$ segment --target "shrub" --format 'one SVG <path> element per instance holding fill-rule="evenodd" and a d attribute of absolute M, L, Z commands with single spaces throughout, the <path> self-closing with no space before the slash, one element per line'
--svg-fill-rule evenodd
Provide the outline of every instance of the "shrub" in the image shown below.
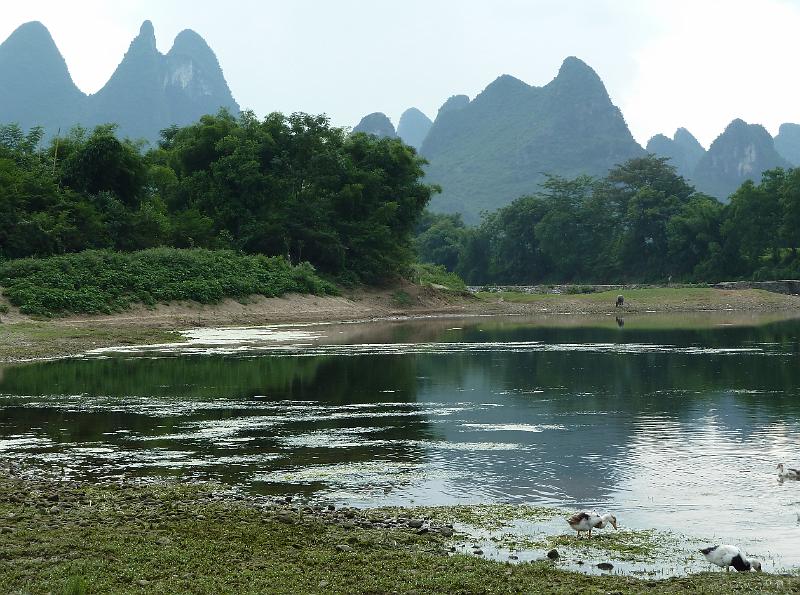
<path fill-rule="evenodd" d="M 290 292 L 324 295 L 337 293 L 336 287 L 318 276 L 314 268 L 308 262 L 293 267 L 284 258 L 247 255 L 227 250 L 156 248 L 137 252 L 124 253 L 102 250 L 36 259 L 30 258 L 3 262 L 0 266 L 0 282 L 9 301 L 26 314 L 48 316 L 69 313 L 108 313 L 122 311 L 137 302 L 148 304 L 181 300 L 192 300 L 202 303 L 215 303 L 227 297 L 238 298 L 253 294 L 275 297 Z"/>

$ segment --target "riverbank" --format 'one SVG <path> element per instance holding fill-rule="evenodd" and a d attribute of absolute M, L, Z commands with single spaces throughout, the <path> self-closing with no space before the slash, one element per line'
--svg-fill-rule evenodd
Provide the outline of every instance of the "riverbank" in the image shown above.
<path fill-rule="evenodd" d="M 44 319 L 23 315 L 0 297 L 4 313 L 0 315 L 0 362 L 8 362 L 68 356 L 103 347 L 178 342 L 184 340 L 177 331 L 198 327 L 253 326 L 277 324 L 363 320 L 402 317 L 453 316 L 546 316 L 552 321 L 557 318 L 576 320 L 587 315 L 621 317 L 646 314 L 721 312 L 736 312 L 773 315 L 777 318 L 794 316 L 800 313 L 800 296 L 778 294 L 755 289 L 727 290 L 711 288 L 651 288 L 625 291 L 625 308 L 615 308 L 617 291 L 586 294 L 568 294 L 480 293 L 476 295 L 426 286 L 404 284 L 388 289 L 359 289 L 346 292 L 339 296 L 321 296 L 292 294 L 274 298 L 255 296 L 237 300 L 227 299 L 215 304 L 180 302 L 150 306 L 137 304 L 120 313 L 112 315 L 70 316 Z"/>
<path fill-rule="evenodd" d="M 0 477 L 0 589 L 4 592 L 55 593 L 69 592 L 324 593 L 513 593 L 524 592 L 579 593 L 613 592 L 620 593 L 783 593 L 800 591 L 800 577 L 712 572 L 663 580 L 646 580 L 611 574 L 592 576 L 558 569 L 550 562 L 511 564 L 487 560 L 475 554 L 452 554 L 450 549 L 458 539 L 446 524 L 405 521 L 403 510 L 383 511 L 343 509 L 246 498 L 206 483 L 138 485 L 128 483 L 96 484 L 25 478 L 2 471 Z M 69 585 L 84 590 L 67 591 Z"/>

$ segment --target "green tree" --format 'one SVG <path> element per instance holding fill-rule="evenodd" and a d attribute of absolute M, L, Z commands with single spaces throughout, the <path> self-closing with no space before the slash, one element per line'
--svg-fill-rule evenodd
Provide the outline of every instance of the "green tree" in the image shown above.
<path fill-rule="evenodd" d="M 426 211 L 423 216 L 415 231 L 416 235 L 414 242 L 415 249 L 421 262 L 444 265 L 450 272 L 456 269 L 465 240 L 466 228 L 459 214 L 436 214 Z"/>
<path fill-rule="evenodd" d="M 707 281 L 717 280 L 724 276 L 725 271 L 719 269 L 719 260 L 721 245 L 721 223 L 724 209 L 722 204 L 714 198 L 701 194 L 695 194 L 675 215 L 670 218 L 666 226 L 668 271 L 676 279 L 688 280 L 699 279 Z M 715 264 L 714 268 L 708 268 L 711 261 Z"/>
<path fill-rule="evenodd" d="M 734 274 L 743 275 L 751 275 L 765 264 L 767 258 L 774 264 L 778 262 L 781 238 L 779 232 L 781 220 L 781 212 L 779 200 L 779 190 L 783 180 L 784 172 L 780 169 L 765 172 L 759 186 L 748 180 L 732 195 L 722 227 L 726 260 Z"/>
<path fill-rule="evenodd" d="M 64 165 L 64 184 L 77 191 L 93 195 L 102 192 L 109 192 L 113 194 L 129 207 L 137 206 L 142 197 L 146 181 L 146 169 L 144 159 L 137 147 L 128 141 L 120 141 L 114 134 L 115 129 L 113 125 L 97 127 L 83 145 L 74 148 Z"/>

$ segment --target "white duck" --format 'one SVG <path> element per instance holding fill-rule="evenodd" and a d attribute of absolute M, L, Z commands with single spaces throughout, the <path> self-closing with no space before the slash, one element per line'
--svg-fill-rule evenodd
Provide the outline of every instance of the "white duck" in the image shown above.
<path fill-rule="evenodd" d="M 737 546 L 723 544 L 699 550 L 709 562 L 726 569 L 727 572 L 732 565 L 737 571 L 742 572 L 753 570 L 760 572 L 762 571 L 761 564 L 758 560 L 748 560 Z"/>
<path fill-rule="evenodd" d="M 600 515 L 594 511 L 580 511 L 568 518 L 567 521 L 571 528 L 577 532 L 577 536 L 580 537 L 582 532 L 587 531 L 589 539 L 593 529 L 603 529 L 607 524 L 611 524 L 617 530 L 617 520 L 615 516 L 610 513 Z"/>
<path fill-rule="evenodd" d="M 784 462 L 777 465 L 778 475 L 778 481 L 783 481 L 787 479 L 794 480 L 800 480 L 800 470 L 795 469 L 791 468 L 785 468 Z"/>

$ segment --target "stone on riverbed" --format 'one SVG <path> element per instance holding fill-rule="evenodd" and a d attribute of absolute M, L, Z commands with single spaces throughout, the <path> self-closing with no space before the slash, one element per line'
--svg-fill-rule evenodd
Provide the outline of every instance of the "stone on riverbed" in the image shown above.
<path fill-rule="evenodd" d="M 278 514 L 275 519 L 282 523 L 287 524 L 291 524 L 295 523 L 293 517 L 288 514 L 283 513 L 285 514 Z"/>
<path fill-rule="evenodd" d="M 422 527 L 424 523 L 424 520 L 420 519 L 410 519 L 407 524 L 411 528 L 417 529 Z"/>

